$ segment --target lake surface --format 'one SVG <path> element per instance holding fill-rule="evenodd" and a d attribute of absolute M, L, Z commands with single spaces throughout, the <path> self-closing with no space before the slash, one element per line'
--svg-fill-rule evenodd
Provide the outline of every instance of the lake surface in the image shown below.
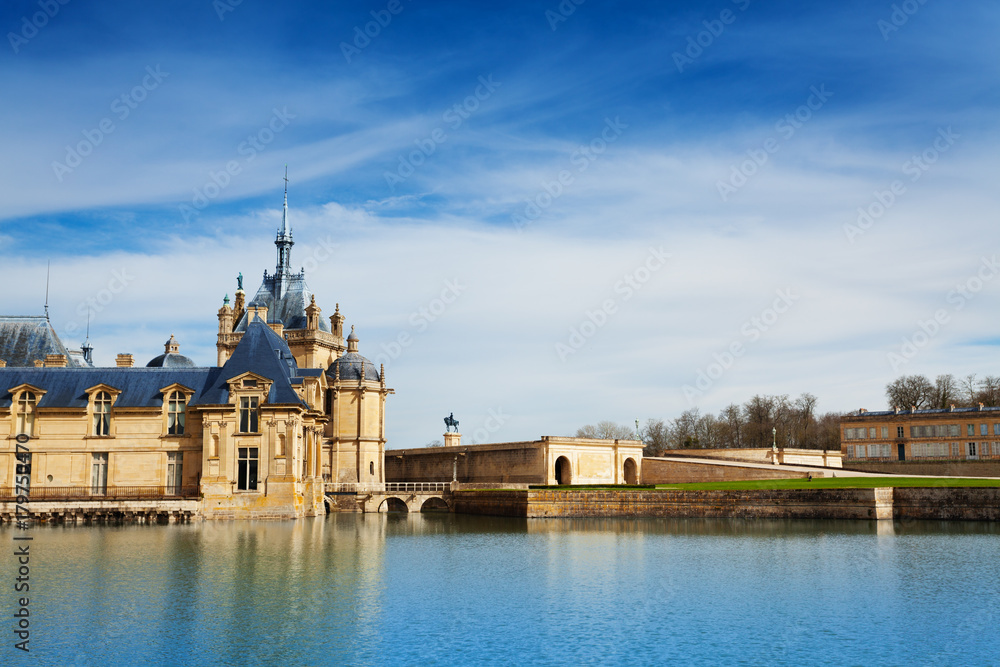
<path fill-rule="evenodd" d="M 31 531 L 31 654 L 15 651 L 12 631 L 7 631 L 0 664 L 67 665 L 448 665 L 480 662 L 498 664 L 999 664 L 1000 655 L 1000 523 L 887 523 L 845 521 L 512 519 L 447 515 L 338 515 L 294 522 L 216 522 L 187 525 L 34 527 Z M 4 561 L 6 609 L 13 613 L 15 561 L 8 554 Z M 9 545 L 26 532 L 3 529 L 0 536 Z"/>

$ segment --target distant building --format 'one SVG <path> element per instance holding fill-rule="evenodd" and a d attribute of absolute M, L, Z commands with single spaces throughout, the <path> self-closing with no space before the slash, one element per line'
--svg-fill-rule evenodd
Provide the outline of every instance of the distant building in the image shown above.
<path fill-rule="evenodd" d="M 841 418 L 841 447 L 844 460 L 877 461 L 977 460 L 1000 458 L 1000 408 L 984 407 L 981 403 L 979 407 L 919 410 L 915 409 L 872 412 L 861 410 Z"/>

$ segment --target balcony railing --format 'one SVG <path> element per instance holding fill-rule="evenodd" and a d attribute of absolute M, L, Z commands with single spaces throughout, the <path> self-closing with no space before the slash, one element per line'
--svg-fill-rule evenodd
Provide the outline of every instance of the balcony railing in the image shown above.
<path fill-rule="evenodd" d="M 450 482 L 399 482 L 377 483 L 336 483 L 326 482 L 325 491 L 334 493 L 442 493 L 450 489 Z"/>
<path fill-rule="evenodd" d="M 149 500 L 198 498 L 200 494 L 200 486 L 109 486 L 104 490 L 99 492 L 88 486 L 66 487 L 32 486 L 27 496 L 30 502 L 41 501 L 59 501 L 68 500 L 91 501 L 118 500 Z M 0 490 L 0 501 L 14 502 L 18 496 L 18 491 L 24 492 L 23 487 L 12 487 L 2 486 Z"/>

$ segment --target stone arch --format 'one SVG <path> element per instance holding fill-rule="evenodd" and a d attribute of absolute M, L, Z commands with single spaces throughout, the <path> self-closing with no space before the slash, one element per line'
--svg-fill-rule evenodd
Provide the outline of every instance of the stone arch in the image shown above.
<path fill-rule="evenodd" d="M 420 512 L 449 512 L 451 508 L 447 502 L 443 498 L 435 497 L 431 497 L 424 501 L 420 508 Z"/>
<path fill-rule="evenodd" d="M 624 461 L 623 468 L 623 478 L 625 484 L 634 485 L 638 484 L 638 469 L 636 461 L 630 457 Z"/>
<path fill-rule="evenodd" d="M 390 496 L 385 498 L 384 498 L 377 508 L 377 512 L 381 513 L 386 512 L 397 512 L 406 513 L 410 511 L 405 501 L 395 496 Z"/>
<path fill-rule="evenodd" d="M 572 484 L 572 474 L 571 465 L 569 459 L 563 455 L 557 458 L 555 465 L 555 479 L 557 485 L 568 485 Z"/>

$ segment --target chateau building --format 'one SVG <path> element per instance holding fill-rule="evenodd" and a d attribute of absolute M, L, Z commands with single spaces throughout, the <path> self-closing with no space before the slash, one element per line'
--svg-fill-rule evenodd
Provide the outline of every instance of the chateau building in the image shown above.
<path fill-rule="evenodd" d="M 345 342 L 339 306 L 326 322 L 302 272 L 291 271 L 292 230 L 289 223 L 286 187 L 282 221 L 276 237 L 277 264 L 273 274 L 266 273 L 253 299 L 246 304 L 241 277 L 232 307 L 227 296 L 218 312 L 217 366 L 199 367 L 182 353 L 172 334 L 162 354 L 138 368 L 131 354 L 118 354 L 116 367 L 92 367 L 88 345 L 78 357 L 65 350 L 46 318 L 0 318 L 0 484 L 9 496 L 17 475 L 28 473 L 33 499 L 74 499 L 93 502 L 199 498 L 198 512 L 206 518 L 299 517 L 325 513 L 323 482 L 376 483 L 384 482 L 385 400 L 394 391 L 386 386 L 384 372 L 359 353 L 359 340 L 352 330 Z M 29 438 L 18 451 L 17 436 Z"/>
<path fill-rule="evenodd" d="M 984 407 L 981 403 L 977 408 L 917 409 L 870 412 L 862 410 L 841 418 L 841 447 L 844 460 L 895 461 L 942 460 L 946 461 L 1000 459 L 1000 408 Z"/>

